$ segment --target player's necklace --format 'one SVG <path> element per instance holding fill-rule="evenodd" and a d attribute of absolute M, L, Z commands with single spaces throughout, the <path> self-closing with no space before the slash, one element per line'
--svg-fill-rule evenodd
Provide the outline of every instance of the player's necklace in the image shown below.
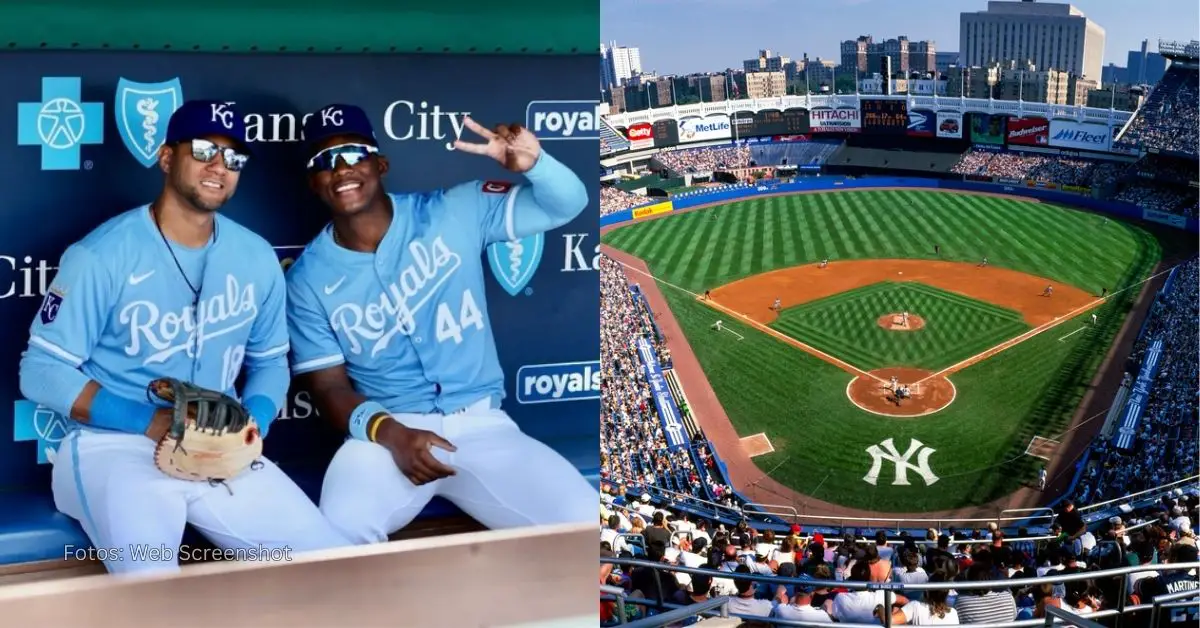
<path fill-rule="evenodd" d="M 194 286 L 184 271 L 168 239 L 162 229 L 158 213 L 152 205 L 151 212 L 156 226 L 164 243 L 174 262 L 180 275 L 184 280 L 193 294 L 193 310 L 198 306 L 202 287 L 202 282 L 200 287 Z M 217 226 L 215 220 L 213 226 L 215 241 Z"/>

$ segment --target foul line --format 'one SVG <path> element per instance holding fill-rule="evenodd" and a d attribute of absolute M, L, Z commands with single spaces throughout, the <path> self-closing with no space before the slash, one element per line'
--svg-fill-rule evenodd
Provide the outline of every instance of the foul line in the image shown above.
<path fill-rule="evenodd" d="M 755 328 L 784 342 L 797 347 L 813 355 L 821 358 L 857 376 L 867 377 L 883 383 L 887 383 L 883 379 L 838 358 L 751 319 L 747 315 L 728 308 L 714 301 L 703 299 L 701 295 L 656 277 L 651 274 L 614 259 L 613 261 L 621 265 L 626 269 L 645 276 L 660 283 L 690 295 L 697 300 L 732 316 L 739 317 L 743 323 Z"/>
<path fill-rule="evenodd" d="M 1080 332 L 1088 328 L 1087 326 L 1084 326 L 1059 338 L 1058 341 L 1062 341 L 1067 338 Z"/>
<path fill-rule="evenodd" d="M 946 375 L 998 354 L 1042 333 L 1069 321 L 1075 315 L 1101 305 L 1110 298 L 1128 290 L 1138 287 L 1162 275 L 1169 273 L 1175 267 L 1171 267 L 1111 293 L 1106 298 L 1099 298 L 1072 311 L 1057 317 L 1052 321 L 1035 328 L 951 366 L 923 378 L 918 383 L 937 377 Z"/>

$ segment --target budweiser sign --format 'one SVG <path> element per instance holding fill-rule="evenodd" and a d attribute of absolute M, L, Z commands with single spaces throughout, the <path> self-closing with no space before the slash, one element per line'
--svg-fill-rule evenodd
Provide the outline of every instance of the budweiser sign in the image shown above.
<path fill-rule="evenodd" d="M 1019 145 L 1048 145 L 1050 125 L 1047 120 L 1040 118 L 1031 118 L 1027 119 L 1008 119 L 1007 143 Z"/>

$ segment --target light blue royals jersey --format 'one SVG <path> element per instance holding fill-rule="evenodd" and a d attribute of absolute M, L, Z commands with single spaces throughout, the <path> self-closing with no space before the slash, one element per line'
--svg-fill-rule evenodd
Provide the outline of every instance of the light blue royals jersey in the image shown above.
<path fill-rule="evenodd" d="M 295 375 L 343 364 L 357 391 L 393 412 L 450 413 L 490 396 L 497 408 L 504 395 L 504 383 L 485 301 L 485 272 L 481 252 L 492 242 L 515 240 L 562 226 L 576 217 L 587 204 L 587 190 L 577 175 L 543 151 L 536 165 L 524 174 L 532 185 L 474 181 L 431 193 L 389 195 L 394 209 L 392 223 L 374 254 L 352 251 L 335 243 L 329 225 L 312 241 L 287 273 L 289 326 Z"/>
<path fill-rule="evenodd" d="M 286 322 L 286 286 L 276 254 L 263 238 L 220 214 L 202 266 L 192 263 L 197 275 L 188 279 L 201 290 L 198 300 L 177 266 L 146 205 L 115 216 L 68 248 L 31 328 L 29 346 L 77 368 L 111 392 L 126 399 L 147 400 L 147 385 L 156 378 L 170 377 L 236 396 L 234 384 L 245 361 L 277 359 L 289 350 Z M 174 243 L 177 256 L 200 255 L 201 250 L 188 250 Z"/>

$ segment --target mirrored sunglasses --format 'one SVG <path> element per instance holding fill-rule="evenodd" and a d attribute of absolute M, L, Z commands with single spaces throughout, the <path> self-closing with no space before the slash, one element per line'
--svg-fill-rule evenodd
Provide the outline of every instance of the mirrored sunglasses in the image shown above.
<path fill-rule="evenodd" d="M 334 170 L 339 159 L 348 166 L 352 167 L 378 153 L 378 147 L 365 144 L 351 143 L 353 144 L 343 144 L 327 148 L 319 152 L 310 159 L 307 165 L 307 169 L 314 172 L 321 171 L 330 171 Z"/>
<path fill-rule="evenodd" d="M 249 159 L 249 155 L 239 152 L 234 148 L 220 146 L 210 141 L 202 139 L 192 139 L 191 144 L 191 150 L 193 158 L 204 163 L 210 163 L 216 158 L 217 154 L 221 154 L 226 168 L 231 171 L 238 172 L 242 170 Z"/>

